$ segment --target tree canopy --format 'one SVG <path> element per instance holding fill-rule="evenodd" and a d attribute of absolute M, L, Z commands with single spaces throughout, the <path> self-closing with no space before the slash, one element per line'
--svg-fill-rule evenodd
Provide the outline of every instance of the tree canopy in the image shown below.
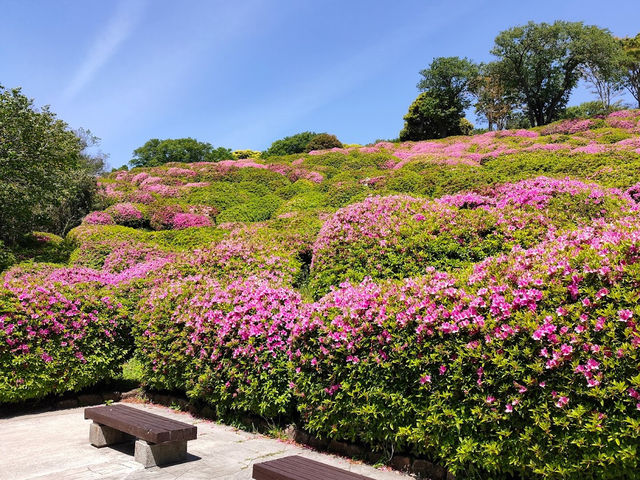
<path fill-rule="evenodd" d="M 295 154 L 300 153 L 305 153 L 314 150 L 341 147 L 342 144 L 335 135 L 306 131 L 274 141 L 268 149 L 264 151 L 262 156 L 266 158 L 271 156 Z"/>
<path fill-rule="evenodd" d="M 100 170 L 100 161 L 83 152 L 90 142 L 96 139 L 87 132 L 74 132 L 47 107 L 36 109 L 32 100 L 23 95 L 19 88 L 9 89 L 0 86 L 0 206 L 0 240 L 12 245 L 24 234 L 38 228 L 61 233 L 77 222 L 90 206 L 95 190 L 95 179 L 93 174 Z"/>
<path fill-rule="evenodd" d="M 623 63 L 623 83 L 627 90 L 631 93 L 638 103 L 638 108 L 640 108 L 640 34 L 639 34 L 632 38 L 624 38 L 620 40 L 624 52 Z"/>
<path fill-rule="evenodd" d="M 133 151 L 133 157 L 129 162 L 132 167 L 151 167 L 173 162 L 191 163 L 198 162 L 215 162 L 234 158 L 231 149 L 222 147 L 214 148 L 210 143 L 200 142 L 193 138 L 168 139 L 151 139 L 142 146 Z"/>
<path fill-rule="evenodd" d="M 428 68 L 421 71 L 422 78 L 417 85 L 422 92 L 411 105 L 408 112 L 404 117 L 405 125 L 399 136 L 400 140 L 421 140 L 433 138 L 439 138 L 464 133 L 460 123 L 464 117 L 464 112 L 471 104 L 473 93 L 472 86 L 478 75 L 479 67 L 467 58 L 451 57 L 439 57 L 434 59 Z"/>
<path fill-rule="evenodd" d="M 530 22 L 526 25 L 513 27 L 500 33 L 495 40 L 495 45 L 491 53 L 497 57 L 496 68 L 501 72 L 500 76 L 505 91 L 516 96 L 523 105 L 531 125 L 543 125 L 557 119 L 565 108 L 571 92 L 577 84 L 582 74 L 581 67 L 589 65 L 593 68 L 606 68 L 607 52 L 610 47 L 610 32 L 595 26 L 586 26 L 581 22 L 556 21 L 552 24 Z"/>

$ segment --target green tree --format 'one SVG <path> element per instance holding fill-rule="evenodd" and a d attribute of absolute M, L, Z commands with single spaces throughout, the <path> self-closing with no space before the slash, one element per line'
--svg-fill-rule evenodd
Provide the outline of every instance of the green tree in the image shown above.
<path fill-rule="evenodd" d="M 586 55 L 580 70 L 585 81 L 593 87 L 593 93 L 596 93 L 605 109 L 609 109 L 612 104 L 612 100 L 624 90 L 623 75 L 624 51 L 619 42 L 607 31 L 595 28 L 589 34 L 590 53 Z"/>
<path fill-rule="evenodd" d="M 142 146 L 133 151 L 133 157 L 129 163 L 132 167 L 148 167 L 159 166 L 166 163 L 173 162 L 191 163 L 198 162 L 215 162 L 234 158 L 231 150 L 223 147 L 214 148 L 211 144 L 204 142 L 200 142 L 195 139 L 188 137 L 189 138 L 171 139 L 151 139 Z"/>
<path fill-rule="evenodd" d="M 318 150 L 328 149 L 335 148 L 342 148 L 343 146 L 342 142 L 334 135 L 326 133 L 320 133 L 311 139 L 306 146 L 305 151 Z"/>
<path fill-rule="evenodd" d="M 429 67 L 419 72 L 422 77 L 417 86 L 422 92 L 411 105 L 408 112 L 404 117 L 405 125 L 399 136 L 400 140 L 420 140 L 432 138 L 439 138 L 462 133 L 461 126 L 461 121 L 464 117 L 464 112 L 471 104 L 473 93 L 472 86 L 479 73 L 478 66 L 466 58 L 452 57 L 438 57 L 433 60 Z"/>
<path fill-rule="evenodd" d="M 462 133 L 460 127 L 461 115 L 460 110 L 457 106 L 443 105 L 442 99 L 431 96 L 429 92 L 422 92 L 410 106 L 408 112 L 404 117 L 405 122 L 404 126 L 399 135 L 399 140 L 404 141 L 417 141 L 435 138 L 441 138 Z"/>
<path fill-rule="evenodd" d="M 430 66 L 419 73 L 424 77 L 420 80 L 417 86 L 420 91 L 427 92 L 433 97 L 439 99 L 440 103 L 446 106 L 459 108 L 462 116 L 462 111 L 471 106 L 472 96 L 472 84 L 479 74 L 479 67 L 470 60 L 466 58 L 454 57 L 437 57 L 432 62 Z"/>
<path fill-rule="evenodd" d="M 570 94 L 582 75 L 581 68 L 588 64 L 597 67 L 606 54 L 609 32 L 594 26 L 586 26 L 581 22 L 556 21 L 552 24 L 530 22 L 526 25 L 513 27 L 500 33 L 495 40 L 495 45 L 491 52 L 497 58 L 496 67 L 506 93 L 517 97 L 532 125 L 543 125 L 559 118 L 567 103 Z"/>
<path fill-rule="evenodd" d="M 305 131 L 294 135 L 285 137 L 281 139 L 274 141 L 268 149 L 263 152 L 263 157 L 277 156 L 301 153 L 307 152 L 307 146 L 312 139 L 318 135 L 316 132 Z"/>
<path fill-rule="evenodd" d="M 492 131 L 494 127 L 499 130 L 506 128 L 507 123 L 517 105 L 516 99 L 506 93 L 502 81 L 499 77 L 500 73 L 494 62 L 483 66 L 482 65 L 480 74 L 472 84 L 472 88 L 477 99 L 475 106 L 476 115 L 487 120 L 488 126 L 488 130 Z"/>
<path fill-rule="evenodd" d="M 639 34 L 632 38 L 627 37 L 620 39 L 621 44 L 624 52 L 623 63 L 624 72 L 623 77 L 623 83 L 627 90 L 631 93 L 638 103 L 638 108 L 640 108 L 640 34 Z"/>
<path fill-rule="evenodd" d="M 56 222 L 56 211 L 85 189 L 94 190 L 96 180 L 90 176 L 86 157 L 82 154 L 86 146 L 83 140 L 75 133 L 47 107 L 38 110 L 33 106 L 33 101 L 22 94 L 20 88 L 8 89 L 0 86 L 0 240 L 11 246 L 24 234 L 36 229 L 50 229 L 52 224 Z"/>

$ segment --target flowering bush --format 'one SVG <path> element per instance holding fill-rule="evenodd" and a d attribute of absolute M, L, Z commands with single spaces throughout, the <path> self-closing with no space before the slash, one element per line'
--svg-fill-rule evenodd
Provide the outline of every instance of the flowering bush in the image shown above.
<path fill-rule="evenodd" d="M 193 227 L 206 227 L 214 225 L 211 220 L 208 216 L 200 214 L 190 213 L 176 213 L 172 219 L 172 224 L 173 228 L 178 229 L 183 229 Z"/>
<path fill-rule="evenodd" d="M 437 203 L 405 196 L 373 197 L 340 210 L 323 226 L 313 247 L 313 262 L 311 268 L 311 286 L 319 296 L 326 293 L 330 287 L 348 279 L 356 283 L 366 276 L 373 278 L 405 278 L 422 274 L 429 265 L 448 271 L 472 264 L 489 256 L 508 250 L 515 245 L 526 247 L 532 246 L 561 228 L 624 212 L 628 213 L 635 208 L 635 202 L 628 196 L 617 190 L 605 190 L 596 185 L 569 180 L 541 178 L 495 187 L 485 195 L 466 193 L 444 197 Z"/>
<path fill-rule="evenodd" d="M 313 306 L 311 315 L 297 327 L 292 348 L 298 370 L 294 382 L 302 418 L 310 430 L 335 438 L 363 441 L 372 445 L 392 444 L 427 454 L 465 478 L 501 478 L 509 474 L 555 478 L 632 478 L 638 466 L 634 451 L 640 439 L 640 379 L 637 368 L 640 333 L 636 324 L 638 315 L 640 226 L 636 218 L 572 232 L 530 250 L 521 250 L 480 263 L 467 281 L 432 271 L 424 278 L 380 285 L 366 279 L 361 285 L 345 284 Z"/>
<path fill-rule="evenodd" d="M 286 367 L 290 354 L 288 345 L 289 333 L 300 317 L 301 295 L 288 289 L 271 287 L 266 283 L 254 280 L 238 281 L 226 285 L 211 279 L 194 278 L 163 285 L 153 290 L 136 315 L 139 355 L 143 362 L 146 381 L 155 388 L 186 389 L 190 397 L 202 399 L 212 405 L 221 414 L 232 410 L 272 416 L 291 412 L 290 370 Z"/>
<path fill-rule="evenodd" d="M 110 214 L 113 219 L 117 224 L 125 226 L 136 227 L 143 226 L 145 222 L 141 211 L 138 207 L 131 203 L 118 203 L 108 208 L 105 213 Z"/>
<path fill-rule="evenodd" d="M 111 225 L 115 224 L 113 217 L 109 213 L 102 211 L 95 211 L 90 213 L 83 219 L 83 223 L 90 225 Z"/>
<path fill-rule="evenodd" d="M 6 285 L 10 288 L 0 288 L 0 402 L 14 402 L 77 390 L 94 384 L 117 373 L 123 361 L 131 351 L 132 343 L 128 319 L 129 311 L 114 296 L 112 290 L 93 284 L 80 284 L 76 286 L 65 286 L 51 282 L 43 284 L 32 284 Z"/>

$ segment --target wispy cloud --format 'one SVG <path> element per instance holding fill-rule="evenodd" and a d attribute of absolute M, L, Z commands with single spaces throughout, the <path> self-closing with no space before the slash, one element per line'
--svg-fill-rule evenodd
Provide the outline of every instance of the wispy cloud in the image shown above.
<path fill-rule="evenodd" d="M 63 100 L 70 101 L 86 87 L 105 64 L 115 55 L 122 44 L 130 35 L 141 18 L 147 2 L 146 0 L 121 0 L 114 14 L 105 27 L 97 36 L 92 46 L 88 51 L 85 59 L 79 67 L 62 95 Z"/>

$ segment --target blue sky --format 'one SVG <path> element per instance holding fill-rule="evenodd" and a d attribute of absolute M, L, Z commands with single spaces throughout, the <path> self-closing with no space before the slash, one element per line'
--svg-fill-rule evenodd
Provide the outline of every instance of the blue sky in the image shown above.
<path fill-rule="evenodd" d="M 276 139 L 305 130 L 334 133 L 345 143 L 367 143 L 380 138 L 395 138 L 403 124 L 402 118 L 417 93 L 418 72 L 438 56 L 466 56 L 477 61 L 488 61 L 495 34 L 509 27 L 530 21 L 578 20 L 610 29 L 617 37 L 637 34 L 640 9 L 639 1 L 503 1 L 245 0 L 228 1 L 102 0 L 3 0 L 0 18 L 0 84 L 6 87 L 22 86 L 24 94 L 35 99 L 37 106 L 46 104 L 73 128 L 86 127 L 102 139 L 102 150 L 110 155 L 109 164 L 116 167 L 128 162 L 133 150 L 151 138 L 193 137 L 220 147 L 263 149 Z M 572 104 L 591 99 L 592 95 L 583 87 L 573 95 Z"/>

